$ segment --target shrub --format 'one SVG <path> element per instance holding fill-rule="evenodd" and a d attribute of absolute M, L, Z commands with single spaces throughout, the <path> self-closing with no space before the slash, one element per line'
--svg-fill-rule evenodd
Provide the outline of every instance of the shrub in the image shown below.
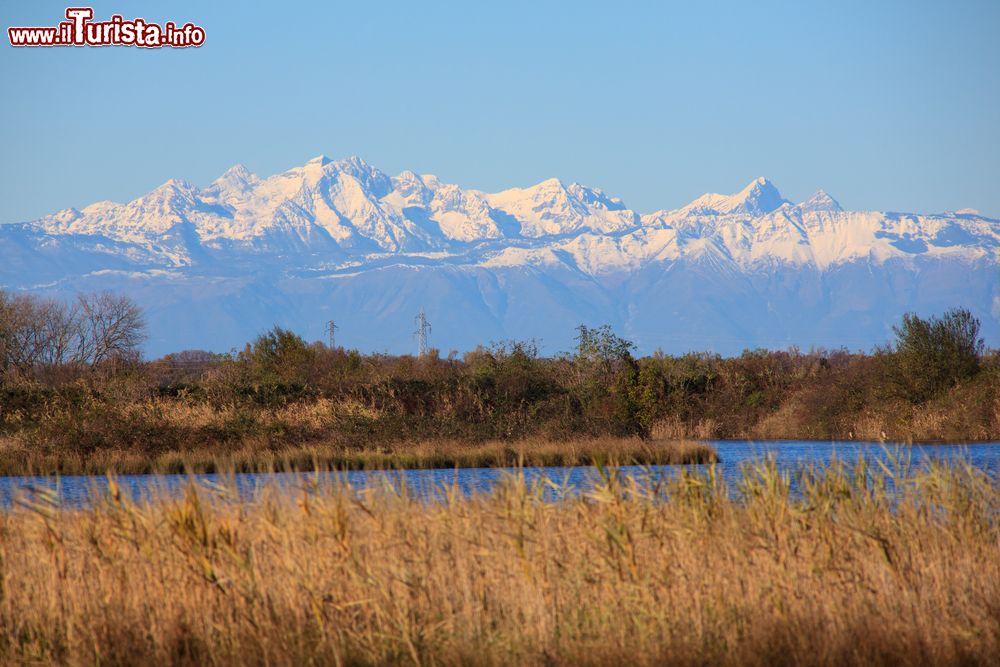
<path fill-rule="evenodd" d="M 967 309 L 952 309 L 939 318 L 923 319 L 914 314 L 904 314 L 902 324 L 894 329 L 897 339 L 889 357 L 893 377 L 902 393 L 914 403 L 924 402 L 936 394 L 976 375 L 980 368 L 980 362 L 984 349 L 984 340 L 979 337 L 980 323 Z"/>
<path fill-rule="evenodd" d="M 294 332 L 277 326 L 257 337 L 239 356 L 240 360 L 249 366 L 250 372 L 257 384 L 273 387 L 285 388 L 293 392 L 302 388 L 308 381 L 313 360 L 316 355 L 316 351 Z"/>

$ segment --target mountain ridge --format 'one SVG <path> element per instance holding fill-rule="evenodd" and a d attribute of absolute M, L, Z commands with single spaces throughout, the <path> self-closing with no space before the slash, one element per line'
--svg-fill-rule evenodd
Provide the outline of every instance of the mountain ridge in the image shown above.
<path fill-rule="evenodd" d="M 704 194 L 682 208 L 639 213 L 603 190 L 553 178 L 530 186 L 487 193 L 405 170 L 392 177 L 356 156 L 337 160 L 321 156 L 264 179 L 237 163 L 203 188 L 176 178 L 125 204 L 105 201 L 57 212 L 34 221 L 0 226 L 0 287 L 65 294 L 79 287 L 99 286 L 141 295 L 156 321 L 180 293 L 205 306 L 206 313 L 231 310 L 234 330 L 219 338 L 192 331 L 182 342 L 199 348 L 237 344 L 271 320 L 317 328 L 309 307 L 364 312 L 378 320 L 402 322 L 418 301 L 452 302 L 484 314 L 483 323 L 456 337 L 465 346 L 505 337 L 534 337 L 539 317 L 566 310 L 567 331 L 580 322 L 610 321 L 626 331 L 677 298 L 668 292 L 685 289 L 690 326 L 731 329 L 716 332 L 718 340 L 743 330 L 746 346 L 785 342 L 777 315 L 809 291 L 825 295 L 827 311 L 839 312 L 829 295 L 840 292 L 837 275 L 860 281 L 852 267 L 868 267 L 868 276 L 882 275 L 892 289 L 866 283 L 856 288 L 885 296 L 853 311 L 873 320 L 866 338 L 876 345 L 887 335 L 889 314 L 954 304 L 973 307 L 993 336 L 1000 299 L 988 276 L 996 271 L 1000 221 L 968 211 L 934 214 L 847 211 L 822 189 L 799 204 L 785 199 L 771 181 L 760 176 L 734 195 Z M 428 286 L 442 279 L 441 295 L 412 293 L 382 280 L 389 272 L 407 281 L 415 270 Z M 787 340 L 805 346 L 840 331 L 857 334 L 846 322 Z M 746 287 L 745 306 L 728 305 L 731 313 L 717 313 L 718 304 L 730 302 L 725 280 Z M 928 275 L 943 270 L 947 276 L 927 299 L 911 291 Z M 222 286 L 253 299 L 242 306 L 226 305 Z M 664 335 L 642 334 L 655 345 L 669 346 L 673 324 L 663 325 Z M 646 294 L 644 285 L 664 279 L 663 294 Z M 767 336 L 755 335 L 754 317 L 769 322 Z M 407 346 L 406 335 L 385 338 L 387 346 Z M 167 338 L 150 346 L 154 351 L 167 351 L 171 342 Z M 240 307 L 257 313 L 240 325 Z M 971 286 L 961 281 L 963 275 L 976 276 Z"/>

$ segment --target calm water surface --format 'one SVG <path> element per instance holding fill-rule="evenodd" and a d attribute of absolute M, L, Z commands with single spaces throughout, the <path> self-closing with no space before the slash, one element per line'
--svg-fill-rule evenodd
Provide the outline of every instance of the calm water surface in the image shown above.
<path fill-rule="evenodd" d="M 874 443 L 794 441 L 711 441 L 723 462 L 717 467 L 727 481 L 738 479 L 743 464 L 773 457 L 779 469 L 792 475 L 805 467 L 826 464 L 834 460 L 853 462 L 860 457 L 885 461 L 902 458 L 917 466 L 927 459 L 957 459 L 966 461 L 996 478 L 1000 472 L 1000 442 L 967 445 L 943 444 L 910 446 Z M 402 484 L 418 496 L 431 497 L 445 487 L 457 486 L 464 493 L 487 492 L 501 480 L 517 470 L 511 469 L 469 468 L 370 472 L 327 473 L 320 476 L 348 482 L 355 487 L 389 483 L 398 486 Z M 0 507 L 9 507 L 16 498 L 36 493 L 38 489 L 56 490 L 63 504 L 80 505 L 95 491 L 107 489 L 107 479 L 100 476 L 69 476 L 60 478 L 30 477 L 0 477 Z M 250 497 L 266 484 L 297 491 L 316 478 L 314 473 L 266 473 L 229 476 L 214 474 L 194 475 L 193 479 L 206 486 L 234 483 L 241 496 Z M 116 478 L 122 489 L 138 500 L 157 494 L 179 492 L 193 477 L 185 475 L 167 475 L 147 476 L 133 475 Z M 599 478 L 596 469 L 589 467 L 524 468 L 524 475 L 530 481 L 547 479 L 571 492 L 585 490 Z M 624 474 L 676 474 L 677 465 L 646 468 L 629 466 L 620 469 Z M 704 466 L 686 466 L 691 469 L 698 469 Z"/>

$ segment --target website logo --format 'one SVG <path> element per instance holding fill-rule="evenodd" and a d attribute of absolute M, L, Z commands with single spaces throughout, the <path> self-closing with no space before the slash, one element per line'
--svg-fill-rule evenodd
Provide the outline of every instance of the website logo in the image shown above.
<path fill-rule="evenodd" d="M 199 47 L 204 44 L 206 37 L 205 28 L 189 22 L 181 26 L 170 20 L 162 25 L 139 18 L 127 20 L 121 15 L 112 15 L 108 21 L 93 21 L 94 12 L 92 7 L 70 7 L 65 10 L 66 21 L 50 27 L 9 27 L 7 31 L 10 44 L 15 47 L 100 46 L 130 46 L 144 48 L 176 48 Z"/>

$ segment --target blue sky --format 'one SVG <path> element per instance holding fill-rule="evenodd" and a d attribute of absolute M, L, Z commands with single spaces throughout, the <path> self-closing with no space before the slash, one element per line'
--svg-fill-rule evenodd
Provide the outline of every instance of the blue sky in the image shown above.
<path fill-rule="evenodd" d="M 129 200 L 176 176 L 204 185 L 237 161 L 266 176 L 323 153 L 336 157 L 357 154 L 391 174 L 407 168 L 487 191 L 528 184 L 553 176 L 602 187 L 639 211 L 680 206 L 706 191 L 734 192 L 758 175 L 770 177 L 788 198 L 798 201 L 822 186 L 849 208 L 932 212 L 969 206 L 1000 217 L 1000 2 L 699 2 L 695 3 L 481 2 L 152 3 L 122 0 L 93 3 L 98 20 L 116 13 L 157 21 L 195 22 L 207 28 L 207 43 L 201 49 L 148 51 L 131 48 L 12 49 L 3 35 L 0 70 L 4 102 L 0 107 L 0 222 L 18 221 L 102 199 Z M 67 3 L 5 0 L 0 7 L 3 25 L 56 25 Z"/>

